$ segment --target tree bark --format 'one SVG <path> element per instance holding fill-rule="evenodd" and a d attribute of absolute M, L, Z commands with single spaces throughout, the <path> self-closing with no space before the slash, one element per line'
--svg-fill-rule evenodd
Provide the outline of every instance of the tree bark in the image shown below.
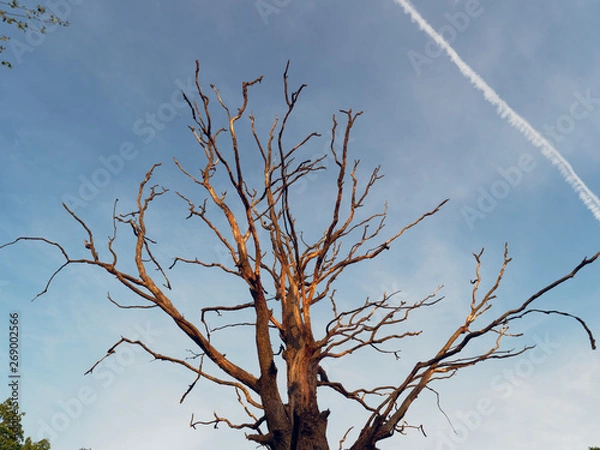
<path fill-rule="evenodd" d="M 284 305 L 284 340 L 286 347 L 283 353 L 287 368 L 288 407 L 292 433 L 290 450 L 329 450 L 326 433 L 329 411 L 319 411 L 317 396 L 318 368 L 318 350 L 315 344 L 311 331 L 302 320 L 300 296 L 293 286 L 288 291 Z"/>

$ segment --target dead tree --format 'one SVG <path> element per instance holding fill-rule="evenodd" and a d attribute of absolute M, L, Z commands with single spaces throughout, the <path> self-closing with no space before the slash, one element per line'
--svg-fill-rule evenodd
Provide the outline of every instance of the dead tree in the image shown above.
<path fill-rule="evenodd" d="M 3 246 L 32 239 L 53 246 L 64 255 L 65 262 L 50 278 L 40 295 L 46 293 L 56 275 L 71 264 L 85 264 L 104 270 L 140 298 L 140 308 L 159 307 L 196 346 L 197 365 L 188 359 L 160 354 L 141 341 L 121 337 L 88 372 L 123 344 L 138 345 L 157 360 L 173 362 L 194 373 L 195 380 L 183 395 L 182 402 L 200 379 L 233 388 L 248 421 L 240 424 L 216 413 L 212 419 L 191 420 L 191 426 L 224 424 L 236 430 L 245 430 L 247 439 L 272 450 L 329 450 L 326 434 L 329 411 L 319 408 L 318 389 L 330 389 L 364 409 L 368 418 L 348 448 L 352 450 L 376 449 L 377 443 L 411 427 L 404 421 L 408 410 L 423 390 L 430 389 L 433 382 L 451 377 L 459 370 L 485 361 L 515 357 L 533 347 L 526 346 L 514 351 L 503 346 L 506 337 L 519 335 L 509 332 L 512 322 L 530 314 L 557 314 L 578 320 L 595 349 L 595 340 L 585 321 L 562 311 L 533 308 L 536 300 L 598 259 L 600 252 L 581 261 L 571 272 L 539 290 L 514 308 L 489 318 L 489 312 L 510 259 L 506 245 L 503 262 L 491 288 L 480 293 L 482 251 L 475 253 L 475 270 L 470 307 L 465 317 L 437 352 L 422 357 L 398 384 L 352 388 L 342 380 L 334 380 L 325 372 L 323 362 L 366 350 L 388 353 L 407 337 L 417 336 L 421 331 L 407 329 L 407 321 L 414 311 L 432 307 L 442 300 L 437 291 L 414 303 L 392 301 L 393 293 L 340 312 L 336 304 L 334 283 L 346 268 L 373 259 L 386 250 L 407 231 L 441 209 L 446 200 L 402 228 L 384 236 L 386 210 L 365 217 L 360 212 L 376 182 L 382 177 L 378 166 L 363 183 L 357 177 L 359 162 L 349 160 L 349 137 L 360 113 L 342 109 L 345 124 L 340 134 L 335 114 L 332 121 L 329 151 L 323 157 L 305 158 L 300 151 L 319 134 L 314 132 L 290 146 L 284 138 L 286 128 L 305 85 L 292 92 L 288 85 L 288 66 L 282 76 L 286 109 L 282 119 L 275 118 L 265 139 L 258 134 L 255 117 L 247 112 L 250 91 L 263 77 L 242 84 L 241 106 L 234 110 L 227 106 L 213 85 L 211 96 L 201 87 L 198 63 L 196 67 L 197 100 L 185 96 L 194 122 L 190 129 L 200 147 L 204 165 L 195 173 L 175 159 L 176 166 L 202 191 L 203 201 L 195 202 L 189 194 L 176 193 L 188 210 L 188 218 L 199 220 L 212 231 L 227 252 L 229 263 L 204 261 L 192 255 L 176 256 L 167 270 L 156 256 L 145 218 L 152 203 L 169 191 L 150 182 L 160 163 L 150 169 L 139 187 L 136 210 L 126 214 L 113 213 L 113 235 L 107 240 L 104 259 L 94 234 L 85 221 L 64 205 L 67 212 L 84 228 L 86 258 L 72 258 L 63 245 L 43 237 L 21 237 Z M 186 319 L 177 308 L 178 299 L 172 297 L 168 270 L 182 263 L 220 270 L 243 281 L 248 289 L 248 301 L 238 304 L 209 305 L 198 303 L 199 320 Z M 331 158 L 335 180 L 330 218 L 319 238 L 309 243 L 300 229 L 290 201 L 290 188 L 310 174 L 325 169 L 325 158 Z M 240 311 L 250 311 L 258 369 L 254 374 L 214 345 L 206 313 L 233 314 Z M 240 121 L 247 116 L 256 159 L 261 163 L 260 183 L 251 183 L 242 161 L 250 151 L 240 145 L 237 132 Z M 319 302 L 331 303 L 331 317 L 324 329 L 314 330 L 311 309 Z M 131 255 L 118 254 L 115 248 L 117 233 L 123 226 L 131 232 L 136 246 Z M 214 125 L 214 102 L 228 120 L 222 129 Z M 132 258 L 136 270 L 126 273 L 119 262 L 126 257 Z M 213 375 L 203 364 L 208 358 L 221 372 Z M 278 376 L 285 378 L 285 391 L 278 384 Z M 242 326 L 232 319 L 230 327 Z M 480 342 L 488 345 L 482 352 Z M 345 444 L 348 433 L 338 445 Z"/>

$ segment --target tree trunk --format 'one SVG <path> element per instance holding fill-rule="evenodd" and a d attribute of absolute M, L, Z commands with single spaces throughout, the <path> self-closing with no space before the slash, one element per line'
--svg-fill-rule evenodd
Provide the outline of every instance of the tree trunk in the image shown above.
<path fill-rule="evenodd" d="M 291 425 L 291 442 L 288 450 L 329 450 L 326 433 L 329 411 L 319 411 L 317 399 L 318 361 L 315 354 L 317 350 L 310 331 L 306 329 L 301 319 L 300 306 L 297 293 L 289 290 L 284 311 L 285 339 L 286 348 L 283 353 L 287 368 L 287 385 L 289 402 L 287 406 Z"/>
<path fill-rule="evenodd" d="M 309 413 L 305 413 L 301 415 L 297 414 L 293 414 L 293 426 L 290 450 L 329 450 L 326 434 L 328 416 L 330 411 L 326 410 L 315 415 Z"/>

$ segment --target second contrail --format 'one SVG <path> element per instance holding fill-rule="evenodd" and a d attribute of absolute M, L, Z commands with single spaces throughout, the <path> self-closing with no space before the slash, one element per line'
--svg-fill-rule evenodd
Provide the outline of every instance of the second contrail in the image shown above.
<path fill-rule="evenodd" d="M 432 28 L 429 24 L 411 4 L 408 0 L 393 0 L 403 8 L 405 13 L 411 17 L 412 21 L 417 23 L 420 28 L 444 50 L 463 75 L 469 80 L 475 88 L 482 92 L 485 100 L 496 107 L 497 113 L 503 118 L 507 120 L 509 124 L 518 130 L 536 147 L 540 149 L 541 153 L 557 167 L 564 178 L 578 194 L 580 198 L 598 221 L 600 221 L 600 200 L 586 185 L 579 177 L 568 162 L 552 145 L 549 141 L 545 138 L 521 116 L 510 107 L 458 54 L 442 36 Z"/>

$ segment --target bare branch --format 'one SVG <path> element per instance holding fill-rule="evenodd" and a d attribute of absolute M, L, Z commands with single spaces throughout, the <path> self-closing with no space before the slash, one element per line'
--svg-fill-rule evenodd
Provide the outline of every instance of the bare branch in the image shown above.
<path fill-rule="evenodd" d="M 355 427 L 350 427 L 344 434 L 342 438 L 340 439 L 339 444 L 338 450 L 342 450 L 343 448 L 343 444 L 346 440 L 348 435 L 354 428 Z"/>
<path fill-rule="evenodd" d="M 562 311 L 554 310 L 531 309 L 521 313 L 523 314 L 513 316 L 510 320 L 515 320 L 523 317 L 531 313 L 540 313 L 548 315 L 554 314 L 563 316 L 568 317 L 574 319 L 579 322 L 584 329 L 588 336 L 589 342 L 590 340 L 590 345 L 593 350 L 597 350 L 596 341 L 591 330 L 585 321 L 579 317 Z"/>
<path fill-rule="evenodd" d="M 110 293 L 107 293 L 107 297 L 110 302 L 114 304 L 118 307 L 122 309 L 149 309 L 157 307 L 159 305 L 154 304 L 148 305 L 122 305 L 117 302 L 111 297 Z"/>

